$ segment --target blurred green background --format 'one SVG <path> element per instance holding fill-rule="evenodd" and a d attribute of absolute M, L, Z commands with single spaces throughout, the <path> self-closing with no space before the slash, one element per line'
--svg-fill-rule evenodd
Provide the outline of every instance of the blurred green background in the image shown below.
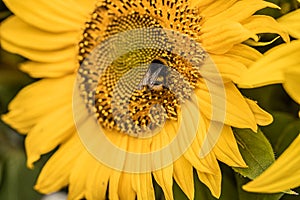
<path fill-rule="evenodd" d="M 3 123 L 0 118 L 0 200 L 38 200 L 43 197 L 32 189 L 41 168 L 49 156 L 44 156 L 35 166 L 35 170 L 30 170 L 26 168 L 26 157 L 24 149 L 24 137 Z M 281 85 L 274 85 L 255 89 L 241 90 L 244 95 L 254 100 L 257 100 L 262 107 L 273 114 L 274 118 L 274 123 L 266 127 L 261 128 L 267 138 L 270 142 L 277 158 L 300 132 L 300 121 L 297 115 L 299 107 L 286 93 L 283 89 Z M 20 89 L 36 80 L 18 70 L 18 65 L 26 59 L 9 53 L 0 48 L 0 114 L 5 114 L 8 110 L 8 104 Z M 275 200 L 279 199 L 288 200 L 299 200 L 300 196 L 284 195 L 262 195 L 246 193 L 241 190 L 240 186 L 249 180 L 236 173 L 230 168 L 221 164 L 223 179 L 222 185 L 223 187 L 221 200 L 245 200 L 249 199 L 264 200 Z M 268 9 L 264 9 L 258 13 L 268 14 L 276 18 L 282 15 L 298 8 L 299 4 L 296 0 L 273 0 L 272 2 L 282 7 L 282 10 Z M 195 177 L 195 199 L 210 200 L 214 199 L 207 188 Z M 0 20 L 2 21 L 12 14 L 0 0 Z M 187 199 L 176 183 L 174 183 L 174 189 L 175 199 Z M 263 52 L 282 42 L 280 39 L 272 44 L 265 47 L 258 47 L 257 49 Z M 164 199 L 161 189 L 156 183 L 155 185 L 156 195 L 157 199 Z M 276 36 L 268 34 L 261 35 L 263 41 L 269 41 Z M 299 188 L 294 191 L 300 192 Z"/>

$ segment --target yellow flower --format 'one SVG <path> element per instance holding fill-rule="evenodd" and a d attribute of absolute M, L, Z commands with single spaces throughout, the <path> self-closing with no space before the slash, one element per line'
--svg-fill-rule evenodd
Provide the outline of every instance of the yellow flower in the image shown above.
<path fill-rule="evenodd" d="M 167 200 L 173 198 L 173 178 L 191 200 L 194 196 L 193 170 L 197 170 L 198 178 L 207 185 L 215 197 L 219 197 L 221 192 L 221 175 L 218 160 L 234 167 L 246 167 L 238 149 L 231 127 L 257 129 L 257 124 L 264 125 L 271 123 L 272 117 L 261 109 L 256 103 L 243 97 L 235 85 L 239 80 L 241 73 L 262 56 L 254 49 L 242 43 L 248 39 L 258 40 L 257 34 L 268 32 L 278 33 L 288 42 L 288 36 L 280 28 L 275 20 L 270 17 L 261 15 L 253 15 L 256 11 L 266 7 L 278 8 L 273 4 L 259 0 L 227 1 L 220 0 L 190 1 L 143 1 L 127 0 L 98 2 L 94 0 L 63 1 L 31 0 L 26 1 L 12 0 L 4 0 L 5 4 L 15 14 L 1 24 L 1 44 L 4 49 L 30 59 L 19 67 L 34 77 L 42 79 L 24 88 L 9 105 L 9 113 L 3 116 L 3 120 L 23 134 L 27 134 L 25 142 L 29 168 L 43 155 L 59 147 L 44 167 L 37 181 L 35 188 L 42 193 L 50 193 L 69 185 L 69 199 L 105 199 L 106 192 L 113 199 L 154 199 L 154 191 L 152 183 L 152 176 L 161 187 Z M 127 58 L 131 61 L 145 57 L 138 57 L 139 51 L 128 55 L 112 63 L 99 81 L 96 91 L 91 96 L 95 95 L 96 106 L 93 110 L 89 104 L 90 96 L 82 90 L 79 98 L 74 98 L 72 103 L 74 84 L 79 75 L 83 88 L 97 79 L 85 79 L 97 66 L 92 65 L 91 71 L 82 70 L 82 66 L 89 67 L 90 54 L 103 59 L 98 62 L 104 62 L 103 54 L 92 53 L 99 43 L 109 40 L 110 36 L 137 28 L 151 27 L 178 32 L 186 38 L 190 38 L 201 45 L 215 64 L 222 78 L 221 88 L 226 96 L 219 96 L 212 91 L 208 84 L 217 84 L 204 79 L 204 74 L 215 66 L 211 62 L 203 66 L 202 74 L 186 63 L 183 59 L 164 51 L 158 53 L 150 47 L 146 52 L 146 58 L 156 55 L 155 59 L 150 60 L 150 65 L 157 63 L 170 64 L 175 71 L 185 77 L 193 89 L 191 93 L 197 94 L 197 103 L 185 97 L 181 106 L 176 104 L 177 98 L 160 85 L 153 86 L 151 81 L 151 90 L 147 88 L 156 72 L 147 71 L 151 74 L 143 79 L 144 87 L 136 92 L 130 100 L 130 111 L 135 122 L 142 127 L 149 125 L 145 109 L 141 103 L 145 99 L 140 92 L 152 95 L 154 104 L 164 103 L 166 123 L 159 133 L 147 138 L 134 137 L 127 133 L 125 128 L 110 119 L 113 105 L 109 92 L 117 85 L 116 77 L 124 74 L 122 70 L 128 71 Z M 222 128 L 219 137 L 213 139 L 212 150 L 201 155 L 209 131 L 212 124 Z M 147 163 L 129 160 L 134 155 L 154 154 L 162 149 L 166 151 Z M 87 108 L 95 114 L 105 137 L 103 141 L 98 142 L 98 133 L 92 120 L 88 120 Z M 195 136 L 187 149 L 181 149 L 179 158 L 177 149 L 166 148 L 174 141 L 178 141 L 177 147 L 188 142 L 183 140 L 194 132 Z M 135 168 L 141 168 L 154 165 L 153 171 L 135 172 L 114 167 L 118 165 Z M 181 126 L 184 137 L 179 140 L 173 140 Z M 220 102 L 225 101 L 225 106 L 214 105 L 212 96 Z M 107 141 L 118 148 L 104 149 Z M 86 101 L 86 107 L 81 104 L 77 107 L 77 102 L 83 99 Z M 214 117 L 214 112 L 227 114 L 223 117 Z M 98 157 L 98 153 L 106 159 L 112 163 L 107 163 Z M 130 123 L 125 123 L 128 129 L 134 132 Z M 183 85 L 185 94 L 190 88 Z M 113 153 L 120 149 L 124 154 Z M 193 51 L 184 53 L 192 56 Z M 133 60 L 131 55 L 137 55 Z"/>
<path fill-rule="evenodd" d="M 255 63 L 248 68 L 241 77 L 239 84 L 240 87 L 258 87 L 271 84 L 282 83 L 285 89 L 294 100 L 300 104 L 299 88 L 300 82 L 299 78 L 300 76 L 300 58 L 299 60 L 300 52 L 300 40 L 295 40 L 290 43 L 277 46 L 265 53 L 265 56 L 260 59 Z"/>
<path fill-rule="evenodd" d="M 273 193 L 287 191 L 292 188 L 296 188 L 296 187 L 300 186 L 300 169 L 299 167 L 300 159 L 299 155 L 300 151 L 299 144 L 300 146 L 300 134 L 292 143 L 276 161 L 265 171 L 262 174 L 252 181 L 243 186 L 244 190 L 252 192 Z"/>
<path fill-rule="evenodd" d="M 260 59 L 249 68 L 249 70 L 245 71 L 240 80 L 240 86 L 245 87 L 257 87 L 270 84 L 281 83 L 289 95 L 300 105 L 300 95 L 299 91 L 300 81 L 300 31 L 300 24 L 298 23 L 300 18 L 300 10 L 298 9 L 278 19 L 278 22 L 286 28 L 291 36 L 299 39 L 287 44 L 283 44 L 275 47 L 266 53 L 264 57 Z M 295 140 L 277 160 L 262 174 L 253 181 L 247 184 L 243 188 L 247 191 L 269 193 L 275 193 L 289 190 L 290 188 L 294 188 L 300 186 L 299 175 L 299 147 L 300 137 L 298 136 Z"/>
<path fill-rule="evenodd" d="M 291 36 L 298 38 L 290 43 L 277 46 L 266 52 L 264 56 L 252 65 L 244 73 L 241 77 L 239 84 L 240 87 L 258 87 L 271 84 L 281 83 L 290 96 L 300 105 L 300 95 L 299 91 L 300 79 L 299 80 L 300 74 L 300 25 L 298 22 L 300 18 L 300 10 L 298 9 L 278 19 L 279 23 L 286 28 Z"/>

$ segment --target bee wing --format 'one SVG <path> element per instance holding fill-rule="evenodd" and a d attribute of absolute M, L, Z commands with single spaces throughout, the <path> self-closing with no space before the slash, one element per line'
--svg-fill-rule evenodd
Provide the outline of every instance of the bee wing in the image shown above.
<path fill-rule="evenodd" d="M 155 81 L 156 81 L 158 76 L 162 69 L 162 67 L 158 68 L 151 76 L 149 82 L 151 86 L 153 86 Z"/>
<path fill-rule="evenodd" d="M 139 90 L 140 89 L 143 87 L 141 86 L 148 85 L 150 77 L 151 77 L 151 72 L 152 71 L 148 70 L 143 78 L 138 86 Z"/>

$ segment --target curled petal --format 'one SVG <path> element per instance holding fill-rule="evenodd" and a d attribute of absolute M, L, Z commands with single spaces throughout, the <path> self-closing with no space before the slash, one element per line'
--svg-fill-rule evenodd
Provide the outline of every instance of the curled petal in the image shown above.
<path fill-rule="evenodd" d="M 277 23 L 275 19 L 269 16 L 259 15 L 255 15 L 248 18 L 248 19 L 242 22 L 243 26 L 248 29 L 252 32 L 256 34 L 265 33 L 276 33 L 280 35 L 283 39 L 285 42 L 289 42 L 289 36 L 287 32 Z"/>

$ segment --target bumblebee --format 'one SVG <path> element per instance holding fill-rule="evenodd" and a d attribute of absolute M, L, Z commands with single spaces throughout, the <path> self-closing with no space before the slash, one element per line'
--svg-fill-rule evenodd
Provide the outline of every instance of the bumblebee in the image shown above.
<path fill-rule="evenodd" d="M 151 89 L 158 91 L 163 89 L 164 85 L 165 87 L 167 83 L 168 74 L 168 70 L 166 66 L 160 61 L 158 60 L 154 60 L 150 65 L 147 72 L 139 85 L 139 89 L 140 88 L 144 86 L 148 86 Z"/>

